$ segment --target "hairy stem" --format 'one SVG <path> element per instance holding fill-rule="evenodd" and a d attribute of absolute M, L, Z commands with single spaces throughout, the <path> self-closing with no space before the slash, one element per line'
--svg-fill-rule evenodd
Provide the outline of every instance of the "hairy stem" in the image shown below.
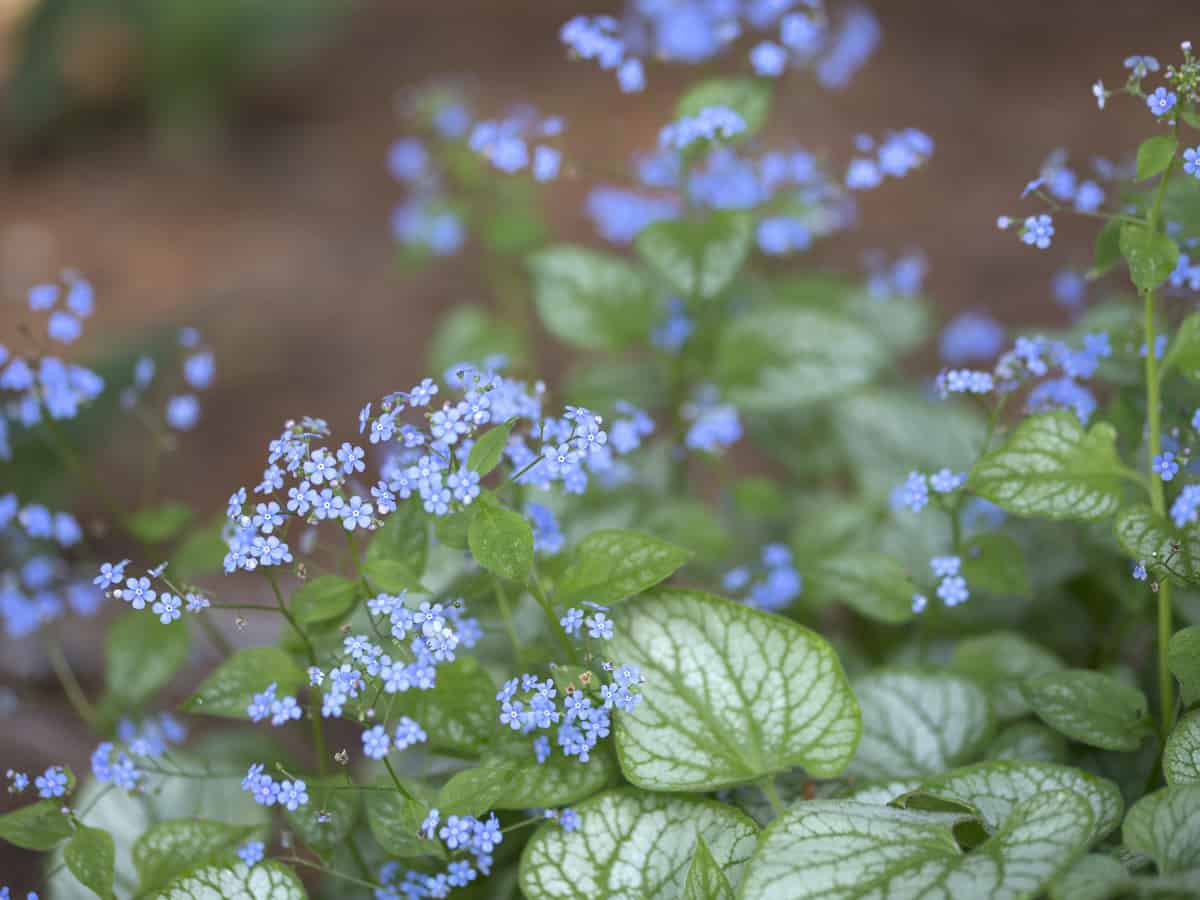
<path fill-rule="evenodd" d="M 287 608 L 277 581 L 273 573 L 266 569 L 262 569 L 272 588 L 280 612 L 304 644 L 306 655 L 312 668 L 318 666 L 317 656 L 313 644 Z M 319 772 L 323 776 L 327 775 L 328 767 L 327 754 L 321 717 L 315 703 L 309 713 L 315 749 L 318 759 Z M 319 695 L 319 689 L 314 688 L 314 692 Z"/>
<path fill-rule="evenodd" d="M 55 639 L 48 637 L 45 643 L 48 660 L 69 702 L 81 719 L 90 727 L 94 728 L 96 724 L 96 710 L 87 698 L 64 653 Z"/>
<path fill-rule="evenodd" d="M 1161 453 L 1161 422 L 1160 373 L 1155 349 L 1156 337 L 1155 331 L 1156 293 L 1153 289 L 1144 290 L 1144 336 L 1146 344 L 1145 378 L 1146 388 L 1148 442 L 1147 460 L 1151 506 L 1158 515 L 1166 515 L 1163 482 L 1153 470 L 1153 459 Z M 1158 674 L 1160 701 L 1160 727 L 1164 739 L 1174 726 L 1175 712 L 1174 683 L 1167 659 L 1167 648 L 1172 632 L 1172 615 L 1170 583 L 1163 578 L 1157 594 L 1157 618 Z M 1173 157 L 1162 175 L 1149 215 L 1147 225 L 1151 232 L 1157 232 L 1161 225 L 1162 208 L 1167 186 L 1175 166 L 1177 157 Z M 1177 124 L 1173 132 L 1177 135 Z"/>

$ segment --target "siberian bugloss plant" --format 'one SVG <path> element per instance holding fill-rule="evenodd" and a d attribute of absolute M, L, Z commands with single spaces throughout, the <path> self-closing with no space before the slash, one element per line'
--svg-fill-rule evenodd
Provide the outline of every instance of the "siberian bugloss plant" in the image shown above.
<path fill-rule="evenodd" d="M 41 636 L 68 698 L 98 736 L 89 771 L 8 772 L 19 807 L 0 818 L 0 838 L 47 853 L 51 897 L 278 898 L 306 897 L 744 898 L 1197 896 L 1200 892 L 1200 709 L 1200 628 L 1175 623 L 1200 620 L 1200 488 L 1190 444 L 1199 438 L 1200 315 L 1186 309 L 1200 274 L 1188 255 L 1200 241 L 1200 66 L 1187 43 L 1174 65 L 1131 56 L 1120 90 L 1094 85 L 1098 105 L 1130 96 L 1149 110 L 1135 166 L 1096 160 L 1084 174 L 1056 151 L 1000 223 L 1034 251 L 1052 252 L 1056 222 L 1074 214 L 1098 222 L 1095 258 L 1085 275 L 1066 269 L 1054 287 L 1074 319 L 1069 329 L 1014 335 L 982 312 L 955 317 L 937 339 L 945 368 L 933 380 L 904 378 L 899 363 L 933 336 L 920 254 L 869 254 L 865 279 L 805 271 L 803 251 L 854 226 L 857 194 L 913 173 L 933 155 L 932 138 L 911 126 L 858 137 L 841 157 L 767 145 L 762 135 L 775 96 L 808 74 L 835 90 L 867 59 L 880 34 L 869 14 L 786 2 L 634 4 L 625 18 L 575 17 L 560 32 L 571 54 L 612 73 L 621 92 L 642 91 L 656 64 L 742 55 L 749 74 L 698 81 L 621 184 L 593 184 L 586 206 L 603 245 L 556 244 L 538 213 L 539 192 L 586 174 L 571 156 L 569 122 L 525 108 L 488 120 L 441 86 L 413 98 L 416 135 L 393 146 L 388 165 L 407 191 L 392 223 L 406 264 L 470 252 L 484 258 L 498 310 L 458 308 L 430 342 L 431 377 L 363 405 L 349 434 L 311 416 L 287 422 L 265 450 L 257 480 L 234 490 L 214 523 L 174 503 L 148 502 L 127 513 L 58 425 L 113 392 L 161 438 L 195 424 L 214 360 L 184 331 L 182 380 L 155 399 L 153 362 L 108 380 L 41 351 L 42 337 L 71 342 L 93 305 L 81 278 L 31 290 L 28 305 L 49 320 L 6 351 L 1 374 L 14 453 L 39 438 L 112 513 L 106 536 L 30 497 L 8 494 L 0 504 L 7 545 L 1 607 L 9 638 Z M 66 621 L 110 607 L 104 694 L 94 697 L 77 681 L 55 637 Z M 190 657 L 197 629 L 223 657 L 175 710 L 161 696 Z M 558 385 L 538 380 L 531 329 L 537 322 L 579 357 Z M 249 647 L 238 632 L 251 619 L 279 624 L 276 643 Z M 93 557 L 97 537 L 130 556 Z"/>

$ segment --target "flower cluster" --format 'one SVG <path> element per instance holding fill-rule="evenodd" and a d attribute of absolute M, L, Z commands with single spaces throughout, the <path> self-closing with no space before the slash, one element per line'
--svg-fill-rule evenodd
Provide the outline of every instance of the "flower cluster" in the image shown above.
<path fill-rule="evenodd" d="M 443 823 L 438 808 L 430 810 L 421 825 L 420 835 L 427 840 L 440 839 L 446 851 L 461 858 L 452 860 L 443 872 L 432 874 L 411 870 L 403 870 L 400 863 L 391 860 L 380 867 L 378 880 L 382 886 L 374 891 L 375 900 L 410 900 L 414 898 L 446 898 L 452 888 L 467 886 L 479 876 L 490 874 L 495 850 L 504 840 L 499 821 L 492 813 L 485 821 L 472 816 L 448 815 Z"/>
<path fill-rule="evenodd" d="M 554 180 L 558 175 L 561 163 L 561 151 L 547 143 L 538 143 L 530 153 L 529 139 L 551 139 L 560 136 L 565 128 L 561 117 L 539 118 L 529 109 L 521 109 L 505 119 L 479 122 L 473 127 L 468 140 L 468 146 L 502 172 L 513 174 L 529 167 L 535 180 L 541 182 Z"/>
<path fill-rule="evenodd" d="M 364 635 L 349 635 L 344 641 L 345 662 L 333 666 L 327 672 L 315 667 L 309 669 L 310 685 L 323 688 L 322 717 L 342 716 L 344 705 L 361 694 L 371 678 L 381 692 L 390 695 L 414 690 L 429 690 L 435 686 L 438 666 L 455 660 L 457 647 L 472 648 L 482 635 L 477 620 L 464 616 L 461 597 L 447 606 L 440 603 L 422 602 L 417 610 L 405 606 L 405 595 L 380 594 L 368 600 L 368 612 L 388 626 L 394 647 L 391 654 Z M 423 732 L 413 723 L 396 731 L 396 746 L 424 740 Z"/>
<path fill-rule="evenodd" d="M 200 333 L 195 327 L 184 327 L 178 332 L 177 341 L 183 353 L 180 369 L 181 387 L 174 381 L 167 388 L 170 393 L 165 403 L 164 416 L 166 424 L 174 430 L 185 431 L 195 428 L 200 416 L 200 402 L 198 394 L 212 387 L 216 374 L 215 356 L 210 349 L 203 347 Z M 135 362 L 132 383 L 121 391 L 120 401 L 123 408 L 130 409 L 135 408 L 155 380 L 159 365 L 152 356 L 142 356 Z"/>
<path fill-rule="evenodd" d="M 91 756 L 91 766 L 93 775 L 98 781 L 110 783 L 125 791 L 138 789 L 146 773 L 138 767 L 135 758 L 153 760 L 162 757 L 170 745 L 183 743 L 187 735 L 186 728 L 169 714 L 163 713 L 136 724 L 126 718 L 119 721 L 116 738 L 120 745 L 109 740 L 99 744 Z"/>
<path fill-rule="evenodd" d="M 256 763 L 251 765 L 241 783 L 241 789 L 251 795 L 257 804 L 269 807 L 277 805 L 293 812 L 309 803 L 306 783 L 301 780 L 284 780 L 277 782 L 271 776 L 264 773 L 262 764 Z"/>
<path fill-rule="evenodd" d="M 861 155 L 851 160 L 845 178 L 845 186 L 852 190 L 867 190 L 880 186 L 886 177 L 902 178 L 925 163 L 933 153 L 933 141 L 926 133 L 914 128 L 907 128 L 901 131 L 888 134 L 883 140 L 878 142 L 869 135 L 859 135 L 855 147 L 862 155 L 871 152 L 873 156 Z"/>
<path fill-rule="evenodd" d="M 757 579 L 749 566 L 739 566 L 726 572 L 722 580 L 722 589 L 735 594 L 744 594 L 744 603 L 757 608 L 772 611 L 784 610 L 799 597 L 802 591 L 803 581 L 794 564 L 791 551 L 783 544 L 768 544 L 763 547 L 761 553 L 762 575 Z"/>
<path fill-rule="evenodd" d="M 583 763 L 588 762 L 593 748 L 610 733 L 612 709 L 632 710 L 642 698 L 635 690 L 643 679 L 637 666 L 627 665 L 616 667 L 605 661 L 601 670 L 611 676 L 607 683 L 589 671 L 579 674 L 578 685 L 572 682 L 566 685 L 561 695 L 553 679 L 539 680 L 536 675 L 528 674 L 508 680 L 496 696 L 500 709 L 499 722 L 524 735 L 557 727 L 556 742 L 565 757 L 574 757 Z M 604 639 L 611 637 L 611 622 L 601 613 L 583 621 L 581 610 L 568 610 L 566 621 L 584 622 L 593 638 Z M 540 765 L 550 758 L 552 751 L 549 736 L 542 734 L 535 737 L 533 745 L 536 760 Z"/>
<path fill-rule="evenodd" d="M 879 21 L 861 7 L 850 9 L 835 29 L 831 27 L 820 0 L 806 0 L 799 4 L 774 0 L 733 0 L 729 3 L 697 0 L 669 3 L 655 3 L 634 0 L 620 20 L 609 16 L 576 16 L 562 26 L 559 37 L 577 59 L 594 60 L 602 69 L 614 71 L 622 92 L 640 92 L 645 86 L 644 60 L 650 59 L 689 64 L 705 63 L 736 43 L 746 33 L 757 33 L 757 38 L 748 52 L 748 61 L 757 76 L 780 77 L 789 69 L 812 66 L 819 84 L 831 89 L 842 89 L 873 53 L 880 40 Z"/>
<path fill-rule="evenodd" d="M 968 585 L 961 572 L 961 559 L 957 556 L 936 556 L 929 561 L 935 579 L 939 579 L 935 594 L 948 609 L 965 602 L 969 597 Z M 921 613 L 927 608 L 928 600 L 924 594 L 916 593 L 912 599 L 912 609 L 914 613 Z"/>
<path fill-rule="evenodd" d="M 707 385 L 701 387 L 693 401 L 683 406 L 680 412 L 684 420 L 690 422 L 684 441 L 689 450 L 717 453 L 739 441 L 743 434 L 741 423 L 736 409 L 732 404 L 721 403 L 715 386 Z"/>
<path fill-rule="evenodd" d="M 147 608 L 165 625 L 179 619 L 184 609 L 190 613 L 198 613 L 210 607 L 211 603 L 207 596 L 197 591 L 186 591 L 181 594 L 163 577 L 168 563 L 162 563 L 142 576 L 126 577 L 125 570 L 131 561 L 127 559 L 117 562 L 104 562 L 93 580 L 94 585 L 109 595 L 129 604 L 133 609 L 140 610 Z M 161 581 L 164 589 L 156 590 L 154 585 Z"/>
<path fill-rule="evenodd" d="M 269 718 L 272 726 L 279 727 L 290 721 L 301 719 L 303 712 L 295 696 L 277 697 L 277 683 L 272 682 L 265 691 L 255 694 L 247 708 L 247 714 L 252 722 L 259 722 Z"/>
<path fill-rule="evenodd" d="M 959 489 L 966 483 L 967 477 L 966 473 L 956 473 L 948 468 L 943 468 L 929 475 L 916 471 L 910 472 L 904 482 L 893 491 L 892 504 L 893 508 L 907 508 L 913 512 L 919 512 L 929 504 L 931 487 L 937 495 L 948 495 Z"/>
<path fill-rule="evenodd" d="M 9 436 L 9 422 L 29 430 L 41 423 L 44 415 L 53 420 L 71 419 L 77 416 L 83 405 L 99 396 L 105 387 L 104 379 L 91 369 L 64 361 L 58 356 L 36 350 L 31 354 L 23 356 L 0 343 L 0 389 L 8 398 L 0 409 L 0 459 L 11 460 L 12 452 Z M 94 311 L 94 293 L 90 284 L 76 273 L 64 273 L 62 284 L 43 284 L 33 287 L 28 294 L 28 308 L 35 313 L 48 313 L 45 333 L 50 340 L 64 344 L 74 343 L 83 334 L 83 323 Z"/>
<path fill-rule="evenodd" d="M 70 513 L 52 510 L 39 503 L 22 504 L 13 493 L 0 495 L 0 536 L 3 540 L 3 569 L 0 573 L 0 614 L 6 634 L 12 638 L 21 638 L 62 617 L 69 610 L 81 616 L 91 616 L 97 611 L 103 599 L 101 594 L 81 576 L 66 554 L 82 541 L 83 533 L 78 521 Z"/>
<path fill-rule="evenodd" d="M 991 372 L 965 369 L 943 370 L 935 380 L 935 390 L 942 398 L 954 393 L 989 394 L 995 391 L 1005 394 L 1012 393 L 1029 380 L 1045 378 L 1055 366 L 1062 375 L 1041 381 L 1027 394 L 1026 409 L 1030 412 L 1043 412 L 1055 409 L 1066 409 L 1074 412 L 1081 422 L 1086 424 L 1096 409 L 1096 401 L 1090 390 L 1080 383 L 1093 377 L 1102 360 L 1111 357 L 1113 353 L 1108 333 L 1095 331 L 1084 336 L 1081 348 L 1077 349 L 1060 340 L 1049 340 L 1041 336 L 1017 338 L 1011 350 L 1002 354 Z"/>

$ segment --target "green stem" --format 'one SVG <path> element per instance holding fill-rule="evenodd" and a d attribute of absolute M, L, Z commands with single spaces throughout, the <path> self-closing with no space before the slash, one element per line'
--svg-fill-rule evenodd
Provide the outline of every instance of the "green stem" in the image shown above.
<path fill-rule="evenodd" d="M 529 582 L 529 589 L 545 614 L 552 630 L 556 635 L 566 654 L 570 659 L 572 663 L 579 664 L 578 652 L 555 613 L 554 609 L 541 586 L 535 572 Z"/>
<path fill-rule="evenodd" d="M 403 796 L 411 800 L 415 800 L 411 792 L 403 785 L 389 759 L 385 756 L 383 759 L 384 765 L 397 791 Z"/>
<path fill-rule="evenodd" d="M 304 644 L 306 655 L 312 668 L 318 666 L 316 651 L 311 641 L 287 608 L 277 580 L 272 572 L 267 569 L 260 569 L 265 575 L 272 588 L 280 612 Z M 315 703 L 309 713 L 319 771 L 322 776 L 327 775 L 328 769 L 327 752 L 323 732 L 321 715 L 318 709 L 319 703 Z M 314 688 L 314 692 L 319 700 L 319 689 Z"/>
<path fill-rule="evenodd" d="M 498 607 L 518 665 L 522 664 L 523 653 L 521 644 L 512 613 L 507 594 L 499 578 L 493 579 Z"/>
<path fill-rule="evenodd" d="M 65 695 L 78 715 L 89 727 L 94 728 L 96 724 L 96 711 L 87 698 L 66 657 L 57 641 L 52 638 L 47 638 L 45 645 L 48 659 Z"/>
<path fill-rule="evenodd" d="M 1147 462 L 1151 505 L 1155 513 L 1161 516 L 1165 514 L 1165 504 L 1163 482 L 1153 470 L 1153 459 L 1161 453 L 1161 394 L 1160 375 L 1155 347 L 1155 312 L 1156 292 L 1152 289 L 1144 290 L 1144 335 L 1146 346 L 1145 369 L 1148 439 Z M 1169 582 L 1164 579 L 1160 584 L 1157 596 L 1158 677 L 1160 700 L 1160 728 L 1164 739 L 1173 728 L 1175 716 L 1174 680 L 1167 661 L 1167 648 L 1172 632 L 1172 612 Z M 1174 155 L 1162 175 L 1146 225 L 1153 234 L 1160 228 L 1163 203 L 1167 186 L 1178 158 Z M 1178 124 L 1172 131 L 1177 136 Z"/>
<path fill-rule="evenodd" d="M 235 652 L 233 646 L 223 633 L 202 612 L 196 619 L 210 641 L 225 658 L 229 658 Z"/>
<path fill-rule="evenodd" d="M 384 888 L 376 882 L 358 878 L 338 871 L 325 865 L 311 862 L 296 855 L 281 857 L 280 861 L 302 866 L 319 871 L 332 877 L 373 890 Z"/>
<path fill-rule="evenodd" d="M 777 816 L 785 813 L 786 807 L 778 791 L 773 777 L 768 777 L 759 782 L 760 788 Z"/>

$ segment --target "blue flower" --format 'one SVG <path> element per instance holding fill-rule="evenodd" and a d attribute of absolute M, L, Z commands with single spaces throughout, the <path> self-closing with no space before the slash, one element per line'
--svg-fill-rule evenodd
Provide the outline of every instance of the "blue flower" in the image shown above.
<path fill-rule="evenodd" d="M 1160 117 L 1171 111 L 1177 103 L 1177 96 L 1175 92 L 1169 91 L 1165 88 L 1160 86 L 1151 94 L 1147 96 L 1146 101 L 1147 105 L 1154 116 Z"/>
<path fill-rule="evenodd" d="M 935 492 L 944 494 L 953 492 L 966 483 L 967 477 L 966 473 L 955 473 L 948 468 L 943 468 L 929 477 L 929 483 Z"/>
<path fill-rule="evenodd" d="M 636 93 L 644 90 L 646 82 L 642 62 L 634 57 L 622 63 L 617 70 L 617 79 L 623 93 Z"/>
<path fill-rule="evenodd" d="M 969 595 L 966 582 L 962 576 L 954 575 L 943 579 L 937 590 L 937 594 L 949 608 L 960 604 L 968 599 Z"/>
<path fill-rule="evenodd" d="M 1146 581 L 1148 576 L 1144 561 L 1139 561 L 1132 567 L 1132 576 L 1135 580 Z"/>
<path fill-rule="evenodd" d="M 913 512 L 919 512 L 929 503 L 928 484 L 925 474 L 914 471 L 909 473 L 904 483 L 900 501 L 901 505 L 905 506 Z"/>
<path fill-rule="evenodd" d="M 264 843 L 260 841 L 250 841 L 240 847 L 237 852 L 238 857 L 248 866 L 252 868 L 263 860 L 265 849 Z"/>
<path fill-rule="evenodd" d="M 567 634 L 573 636 L 578 635 L 583 624 L 584 616 L 583 611 L 577 608 L 570 608 L 560 620 L 560 624 Z"/>
<path fill-rule="evenodd" d="M 152 607 L 152 611 L 159 619 L 162 624 L 168 624 L 180 618 L 181 614 L 182 601 L 179 597 L 167 592 L 162 592 Z"/>
<path fill-rule="evenodd" d="M 912 596 L 911 609 L 914 614 L 918 614 L 924 611 L 927 606 L 927 599 L 924 594 L 914 593 Z"/>
<path fill-rule="evenodd" d="M 787 64 L 787 53 L 781 46 L 769 41 L 765 41 L 752 48 L 750 55 L 750 62 L 757 74 L 764 77 L 777 77 L 783 74 Z"/>
<path fill-rule="evenodd" d="M 542 182 L 554 180 L 558 176 L 561 160 L 561 152 L 554 148 L 546 146 L 539 146 L 535 148 L 532 170 L 535 180 Z"/>
<path fill-rule="evenodd" d="M 65 794 L 68 781 L 65 771 L 61 767 L 53 766 L 46 769 L 42 775 L 37 776 L 34 783 L 40 797 L 47 799 L 60 797 Z"/>
<path fill-rule="evenodd" d="M 854 75 L 874 52 L 881 38 L 881 28 L 876 17 L 864 8 L 858 7 L 850 11 L 845 17 L 826 54 L 817 65 L 816 73 L 819 82 L 825 87 L 831 89 L 840 89 L 846 86 Z"/>
<path fill-rule="evenodd" d="M 1170 482 L 1179 471 L 1180 466 L 1174 455 L 1171 451 L 1167 450 L 1161 454 L 1153 456 L 1152 465 L 1152 471 L 1158 474 L 1164 482 Z"/>
<path fill-rule="evenodd" d="M 471 817 L 460 817 L 452 814 L 447 819 L 445 824 L 438 833 L 441 838 L 451 850 L 457 849 L 461 846 L 466 846 L 471 839 L 472 829 L 475 820 Z"/>
<path fill-rule="evenodd" d="M 679 201 L 672 197 L 652 197 L 620 188 L 600 186 L 590 191 L 586 204 L 586 211 L 603 238 L 614 243 L 628 243 L 647 226 L 656 222 L 678 218 L 681 210 Z"/>
<path fill-rule="evenodd" d="M 1190 174 L 1200 180 L 1200 145 L 1194 148 L 1189 148 L 1184 151 L 1183 157 L 1184 161 L 1183 166 L 1185 173 Z"/>
<path fill-rule="evenodd" d="M 939 348 L 943 360 L 952 365 L 960 365 L 965 362 L 990 360 L 1000 353 L 1005 343 L 1005 331 L 1000 323 L 985 313 L 965 312 L 958 315 L 947 324 L 940 337 Z"/>
<path fill-rule="evenodd" d="M 1143 78 L 1147 73 L 1159 71 L 1160 65 L 1158 61 L 1155 57 L 1147 55 L 1133 55 L 1126 58 L 1123 64 L 1126 69 L 1130 69 L 1134 78 Z"/>
<path fill-rule="evenodd" d="M 1200 485 L 1192 484 L 1184 487 L 1172 505 L 1170 512 L 1172 518 L 1177 528 L 1183 528 L 1188 525 L 1196 523 L 1200 517 Z"/>
<path fill-rule="evenodd" d="M 578 815 L 574 809 L 566 807 L 559 810 L 558 817 L 558 822 L 563 829 L 568 832 L 573 832 L 578 827 L 579 821 Z"/>
<path fill-rule="evenodd" d="M 122 600 L 129 603 L 134 609 L 143 610 L 148 603 L 152 603 L 157 596 L 155 591 L 151 589 L 151 582 L 145 577 L 135 578 L 131 577 L 126 580 L 125 587 L 119 593 Z"/>
<path fill-rule="evenodd" d="M 957 556 L 939 556 L 933 557 L 930 561 L 931 569 L 936 577 L 942 578 L 959 574 L 961 566 L 961 559 Z"/>
<path fill-rule="evenodd" d="M 416 721 L 407 716 L 402 716 L 394 732 L 394 745 L 397 750 L 402 750 L 419 743 L 425 742 L 428 738 L 426 733 Z"/>
<path fill-rule="evenodd" d="M 362 733 L 362 741 L 365 755 L 370 758 L 378 760 L 386 756 L 391 746 L 391 738 L 381 725 L 377 725 Z"/>
<path fill-rule="evenodd" d="M 768 255 L 784 255 L 794 252 L 806 250 L 811 244 L 812 238 L 809 229 L 801 220 L 788 216 L 773 216 L 762 219 L 757 226 L 757 242 L 761 251 Z"/>
<path fill-rule="evenodd" d="M 1055 229 L 1051 215 L 1041 214 L 1036 216 L 1030 216 L 1026 218 L 1021 233 L 1021 240 L 1028 245 L 1035 246 L 1039 249 L 1049 248 Z"/>
<path fill-rule="evenodd" d="M 745 120 L 735 110 L 722 106 L 712 106 L 703 108 L 693 116 L 684 116 L 663 128 L 659 137 L 660 147 L 683 151 L 698 141 L 709 141 L 732 138 L 744 132 L 747 128 Z"/>
<path fill-rule="evenodd" d="M 613 621 L 608 619 L 603 612 L 598 612 L 585 620 L 589 636 L 594 639 L 607 640 L 611 639 L 613 635 Z"/>
<path fill-rule="evenodd" d="M 883 179 L 883 174 L 875 160 L 861 157 L 852 160 L 848 168 L 845 180 L 846 187 L 852 190 L 865 190 L 874 188 L 881 184 Z"/>
<path fill-rule="evenodd" d="M 78 318 L 68 312 L 57 310 L 50 315 L 47 325 L 47 332 L 50 339 L 67 344 L 73 343 L 82 335 L 82 325 Z"/>
<path fill-rule="evenodd" d="M 175 430 L 184 431 L 192 429 L 198 421 L 200 412 L 198 397 L 191 394 L 182 394 L 170 397 L 167 403 L 165 415 L 167 424 Z"/>

